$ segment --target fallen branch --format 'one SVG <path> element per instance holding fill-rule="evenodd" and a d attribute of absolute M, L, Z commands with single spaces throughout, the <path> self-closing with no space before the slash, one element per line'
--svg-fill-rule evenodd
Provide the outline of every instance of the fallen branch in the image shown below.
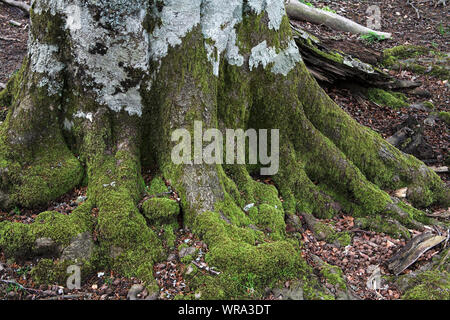
<path fill-rule="evenodd" d="M 401 80 L 395 78 L 368 63 L 365 63 L 360 60 L 355 58 L 348 54 L 342 52 L 338 52 L 328 47 L 316 37 L 301 29 L 291 23 L 295 41 L 298 47 L 304 61 L 308 69 L 315 78 L 322 82 L 327 82 L 331 84 L 347 82 L 356 83 L 364 87 L 373 87 L 387 89 L 403 89 L 420 87 L 421 83 L 417 82 Z"/>
<path fill-rule="evenodd" d="M 4 37 L 0 36 L 0 40 L 7 41 L 18 42 L 22 41 L 21 40 L 13 38 Z"/>
<path fill-rule="evenodd" d="M 442 236 L 435 236 L 432 234 L 427 232 L 419 235 L 410 240 L 401 250 L 388 261 L 388 268 L 396 275 L 398 275 L 410 266 L 420 258 L 425 252 L 441 243 L 445 241 L 446 237 Z"/>
<path fill-rule="evenodd" d="M 392 34 L 378 31 L 365 27 L 351 20 L 334 13 L 311 7 L 296 0 L 286 0 L 286 12 L 291 19 L 302 20 L 317 24 L 323 24 L 333 29 L 352 33 L 365 35 L 373 33 L 385 39 L 389 39 L 392 38 Z"/>
<path fill-rule="evenodd" d="M 34 289 L 25 287 L 17 282 L 13 280 L 4 280 L 0 279 L 0 283 L 1 282 L 8 284 L 16 285 L 17 286 L 21 289 L 28 292 L 28 293 L 33 292 L 42 292 L 42 290 Z"/>
<path fill-rule="evenodd" d="M 29 14 L 30 10 L 30 6 L 29 5 L 25 3 L 20 1 L 10 0 L 0 0 L 0 2 L 2 2 L 11 6 L 17 7 L 18 8 L 25 12 L 27 14 Z"/>
<path fill-rule="evenodd" d="M 416 8 L 412 2 L 409 1 L 411 0 L 407 0 L 407 4 L 409 4 L 415 11 L 417 15 L 417 18 L 420 19 L 420 13 L 418 9 Z"/>

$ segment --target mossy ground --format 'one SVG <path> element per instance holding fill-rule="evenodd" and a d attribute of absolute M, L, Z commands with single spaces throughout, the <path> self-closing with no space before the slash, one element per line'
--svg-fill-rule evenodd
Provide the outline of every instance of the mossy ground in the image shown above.
<path fill-rule="evenodd" d="M 431 74 L 429 75 L 445 80 L 450 78 L 450 71 L 448 67 L 449 57 L 445 54 L 426 47 L 410 45 L 401 45 L 399 46 L 384 50 L 382 65 L 389 68 L 399 68 L 421 74 Z M 430 59 L 422 59 L 425 57 L 430 57 L 431 56 L 433 61 L 429 62 Z"/>
<path fill-rule="evenodd" d="M 405 95 L 401 93 L 395 92 L 389 92 L 381 89 L 375 88 L 371 88 L 367 90 L 367 96 L 369 100 L 373 102 L 382 106 L 386 106 L 391 107 L 395 109 L 399 109 L 400 108 L 409 106 Z"/>

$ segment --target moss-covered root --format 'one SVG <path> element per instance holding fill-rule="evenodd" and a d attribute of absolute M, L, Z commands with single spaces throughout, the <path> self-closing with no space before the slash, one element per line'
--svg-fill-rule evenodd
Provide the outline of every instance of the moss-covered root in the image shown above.
<path fill-rule="evenodd" d="M 64 215 L 57 212 L 44 212 L 38 215 L 34 223 L 30 224 L 14 223 L 7 221 L 0 222 L 0 247 L 6 256 L 18 259 L 28 258 L 32 256 L 48 255 L 57 258 L 59 255 L 64 254 L 66 248 L 80 235 L 86 233 L 91 234 L 93 230 L 94 220 L 91 214 L 92 205 L 91 202 L 86 202 L 75 210 L 69 215 Z M 45 239 L 40 243 L 39 239 Z"/>
<path fill-rule="evenodd" d="M 301 76 L 303 80 L 299 86 L 299 96 L 301 100 L 307 117 L 318 130 L 332 141 L 347 157 L 352 163 L 356 165 L 367 178 L 381 188 L 392 189 L 408 186 L 410 191 L 408 197 L 416 207 L 427 206 L 434 203 L 449 204 L 450 198 L 450 192 L 439 177 L 423 163 L 412 156 L 404 154 L 385 141 L 380 135 L 369 129 L 360 125 L 333 102 L 318 85 L 305 68 L 301 66 Z"/>
<path fill-rule="evenodd" d="M 200 235 L 208 245 L 209 249 L 206 259 L 209 265 L 214 267 L 222 272 L 218 279 L 210 279 L 206 277 L 202 277 L 192 284 L 195 290 L 202 294 L 203 299 L 217 299 L 242 298 L 249 294 L 249 289 L 255 290 L 254 294 L 259 297 L 266 286 L 270 287 L 276 282 L 281 279 L 296 278 L 304 275 L 304 262 L 300 256 L 298 245 L 291 241 L 283 240 L 256 245 L 256 233 L 251 229 L 237 227 L 226 223 L 217 212 L 205 212 L 196 218 L 194 225 L 194 232 Z M 221 283 L 220 288 L 214 286 Z"/>
<path fill-rule="evenodd" d="M 140 171 L 138 121 L 126 113 L 115 114 L 111 116 L 106 111 L 101 117 L 100 113 L 92 123 L 88 121 L 84 122 L 86 134 L 83 141 L 83 149 L 87 160 L 88 174 L 88 198 L 92 200 L 99 209 L 97 226 L 98 238 L 103 256 L 102 264 L 115 270 L 128 277 L 135 276 L 146 282 L 148 287 L 155 289 L 156 285 L 153 275 L 153 263 L 161 259 L 162 255 L 162 246 L 156 234 L 147 226 L 144 216 L 140 214 L 137 205 L 142 196 L 145 186 Z M 114 132 L 115 136 L 108 136 L 108 132 Z"/>
<path fill-rule="evenodd" d="M 59 46 L 62 41 L 60 31 L 62 22 L 55 18 L 52 22 L 51 28 L 36 21 L 32 25 L 30 32 L 30 56 L 25 58 L 21 68 L 8 83 L 7 89 L 0 94 L 0 100 L 10 106 L 8 115 L 0 130 L 0 206 L 4 208 L 16 205 L 30 207 L 44 204 L 74 188 L 81 181 L 84 172 L 80 163 L 68 149 L 61 132 L 61 123 L 58 114 L 58 110 L 62 110 L 62 103 L 64 76 L 64 65 L 61 55 L 64 50 L 60 50 Z M 36 67 L 42 47 L 47 48 L 45 62 L 48 66 L 48 70 L 44 71 Z"/>

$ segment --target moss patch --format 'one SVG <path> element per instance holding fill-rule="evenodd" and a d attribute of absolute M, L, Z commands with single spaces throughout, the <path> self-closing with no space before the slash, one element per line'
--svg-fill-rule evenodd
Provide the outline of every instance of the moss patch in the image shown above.
<path fill-rule="evenodd" d="M 152 198 L 142 203 L 142 209 L 146 218 L 153 222 L 156 222 L 160 224 L 167 223 L 171 223 L 176 221 L 177 217 L 180 213 L 180 209 L 179 204 L 175 201 L 170 199 L 164 198 Z"/>
<path fill-rule="evenodd" d="M 406 98 L 404 94 L 393 92 L 389 92 L 381 89 L 375 88 L 371 88 L 367 90 L 367 96 L 369 100 L 375 103 L 383 106 L 387 106 L 396 109 L 409 106 Z"/>

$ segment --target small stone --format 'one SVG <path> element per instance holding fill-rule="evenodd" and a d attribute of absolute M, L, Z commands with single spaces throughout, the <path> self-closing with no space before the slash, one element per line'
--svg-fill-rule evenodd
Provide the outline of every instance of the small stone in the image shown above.
<path fill-rule="evenodd" d="M 168 261 L 172 261 L 176 260 L 176 255 L 172 253 L 172 254 L 169 255 L 167 259 Z"/>
<path fill-rule="evenodd" d="M 251 203 L 249 204 L 244 207 L 244 211 L 248 212 L 249 210 L 255 206 L 255 204 L 253 203 Z"/>
<path fill-rule="evenodd" d="M 185 256 L 194 254 L 196 252 L 196 248 L 194 247 L 190 247 L 186 248 L 182 248 L 179 253 L 180 258 L 184 258 Z"/>
<path fill-rule="evenodd" d="M 190 265 L 189 265 L 185 273 L 187 275 L 191 274 L 194 270 L 194 268 Z"/>
<path fill-rule="evenodd" d="M 146 297 L 145 300 L 152 300 L 150 301 L 158 300 L 159 295 L 158 292 L 155 292 L 151 294 Z"/>
<path fill-rule="evenodd" d="M 127 297 L 128 300 L 138 300 L 138 294 L 142 292 L 144 289 L 144 287 L 142 285 L 138 284 L 134 284 L 130 289 L 128 292 Z"/>

